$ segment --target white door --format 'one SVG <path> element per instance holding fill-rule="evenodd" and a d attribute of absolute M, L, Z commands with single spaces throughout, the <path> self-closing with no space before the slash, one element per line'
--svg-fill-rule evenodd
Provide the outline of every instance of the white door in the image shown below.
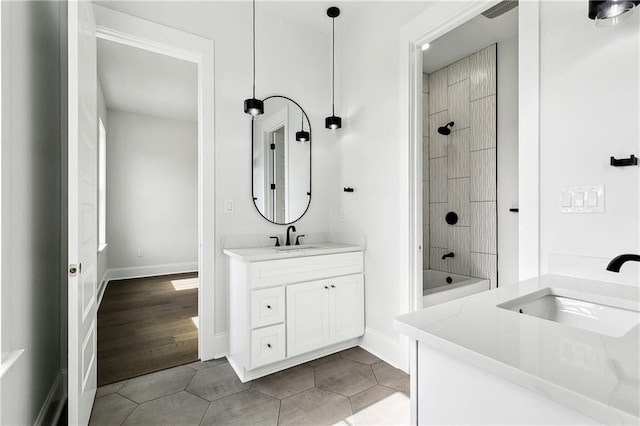
<path fill-rule="evenodd" d="M 330 320 L 331 339 L 331 343 L 336 343 L 360 336 L 364 334 L 364 282 L 362 274 L 356 274 L 332 279 L 328 280 L 330 287 L 330 300 L 329 304 L 330 310 L 329 316 Z"/>
<path fill-rule="evenodd" d="M 97 384 L 97 311 L 96 307 L 97 253 L 97 71 L 95 24 L 91 3 L 83 1 L 69 1 L 68 6 L 68 198 L 68 255 L 69 263 L 68 296 L 69 315 L 68 320 L 68 414 L 69 424 L 88 424 Z"/>
<path fill-rule="evenodd" d="M 330 340 L 329 335 L 329 286 L 327 280 L 321 280 L 287 286 L 286 292 L 287 314 L 287 356 L 291 357 L 300 354 L 328 345 Z"/>

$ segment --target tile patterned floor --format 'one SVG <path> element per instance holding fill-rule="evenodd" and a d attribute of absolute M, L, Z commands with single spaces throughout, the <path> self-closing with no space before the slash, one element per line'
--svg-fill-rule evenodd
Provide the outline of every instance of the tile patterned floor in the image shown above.
<path fill-rule="evenodd" d="M 409 377 L 361 348 L 356 347 L 246 383 L 241 383 L 225 359 L 193 363 L 104 386 L 98 389 L 89 425 L 354 425 L 409 424 Z"/>

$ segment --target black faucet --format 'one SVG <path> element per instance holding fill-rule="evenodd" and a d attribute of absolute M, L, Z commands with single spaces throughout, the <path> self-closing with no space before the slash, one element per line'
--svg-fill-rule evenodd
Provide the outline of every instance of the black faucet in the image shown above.
<path fill-rule="evenodd" d="M 449 258 L 453 258 L 456 255 L 452 252 L 450 252 L 442 256 L 442 260 L 446 260 L 444 259 L 451 257 Z"/>
<path fill-rule="evenodd" d="M 640 262 L 640 255 L 636 254 L 622 254 L 612 259 L 606 268 L 609 271 L 619 273 L 620 269 L 625 262 L 629 261 L 633 261 Z"/>
<path fill-rule="evenodd" d="M 286 238 L 286 246 L 291 246 L 290 231 L 296 232 L 296 229 L 294 225 L 290 225 L 287 229 Z"/>

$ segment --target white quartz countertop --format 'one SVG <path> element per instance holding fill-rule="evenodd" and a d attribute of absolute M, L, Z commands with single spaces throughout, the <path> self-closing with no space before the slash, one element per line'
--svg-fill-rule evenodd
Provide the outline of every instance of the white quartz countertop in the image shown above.
<path fill-rule="evenodd" d="M 398 317 L 395 321 L 396 328 L 405 335 L 458 358 L 607 424 L 640 424 L 639 372 L 640 368 L 640 326 L 637 325 L 621 337 L 612 337 L 505 309 L 497 306 L 505 302 L 545 288 L 563 289 L 587 295 L 595 295 L 624 300 L 635 307 L 640 301 L 640 287 L 628 286 L 554 275 L 546 275 L 430 307 Z"/>
<path fill-rule="evenodd" d="M 358 251 L 363 251 L 364 247 L 358 245 L 328 242 L 321 242 L 301 245 L 283 246 L 278 247 L 272 246 L 244 248 L 229 248 L 222 250 L 225 255 L 245 261 L 261 261 L 320 255 L 333 254 Z"/>

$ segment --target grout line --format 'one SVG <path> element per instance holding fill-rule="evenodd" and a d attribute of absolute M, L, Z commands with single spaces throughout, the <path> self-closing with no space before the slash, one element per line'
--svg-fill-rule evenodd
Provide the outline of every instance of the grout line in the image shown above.
<path fill-rule="evenodd" d="M 495 150 L 496 149 L 495 145 L 494 147 L 483 148 L 475 150 L 470 149 L 469 152 L 478 152 L 485 151 L 493 149 Z"/>
<path fill-rule="evenodd" d="M 486 96 L 471 100 L 470 98 L 469 104 L 470 103 L 476 102 L 481 100 L 486 99 L 492 96 L 497 96 L 497 93 L 494 92 L 494 93 L 487 95 Z"/>
<path fill-rule="evenodd" d="M 198 423 L 198 425 L 201 425 L 203 421 L 205 416 L 209 409 L 211 405 L 211 401 L 207 401 L 208 403 L 207 407 L 204 411 L 200 420 Z"/>
<path fill-rule="evenodd" d="M 276 425 L 279 425 L 280 423 L 281 408 L 282 404 L 282 400 L 279 400 L 279 404 L 277 420 Z"/>
<path fill-rule="evenodd" d="M 470 251 L 470 253 L 481 254 L 496 256 L 498 255 L 495 253 L 491 253 L 475 251 Z"/>

